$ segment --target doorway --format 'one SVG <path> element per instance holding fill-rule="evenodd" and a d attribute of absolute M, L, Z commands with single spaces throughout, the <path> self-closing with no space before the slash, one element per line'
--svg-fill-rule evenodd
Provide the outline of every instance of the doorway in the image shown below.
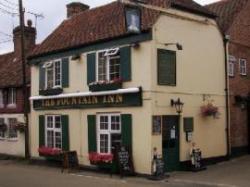
<path fill-rule="evenodd" d="M 168 172 L 179 170 L 180 166 L 179 155 L 179 147 L 180 142 L 179 137 L 179 116 L 163 116 L 162 119 L 162 142 L 163 158 L 165 166 L 165 171 Z"/>

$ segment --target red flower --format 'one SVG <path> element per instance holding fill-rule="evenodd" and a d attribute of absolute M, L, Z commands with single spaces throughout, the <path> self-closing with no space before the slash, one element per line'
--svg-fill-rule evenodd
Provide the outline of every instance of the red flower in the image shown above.
<path fill-rule="evenodd" d="M 214 106 L 212 103 L 208 103 L 208 104 L 201 107 L 201 114 L 206 117 L 207 116 L 214 116 L 214 117 L 219 114 L 219 110 L 218 107 Z"/>
<path fill-rule="evenodd" d="M 113 154 L 99 154 L 95 152 L 91 152 L 93 153 L 89 153 L 89 160 L 93 163 L 101 163 L 106 162 L 104 163 L 112 162 L 113 158 Z"/>
<path fill-rule="evenodd" d="M 43 147 L 45 146 L 41 147 L 38 149 L 39 154 L 42 156 L 56 156 L 62 153 L 62 150 L 57 148 L 55 148 Z"/>

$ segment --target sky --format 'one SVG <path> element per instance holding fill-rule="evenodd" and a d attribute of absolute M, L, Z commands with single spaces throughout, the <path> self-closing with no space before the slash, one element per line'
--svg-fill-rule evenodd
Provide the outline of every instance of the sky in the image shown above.
<path fill-rule="evenodd" d="M 37 14 L 41 14 L 44 16 L 43 18 L 39 17 L 36 19 L 34 15 L 26 13 L 24 18 L 33 20 L 33 25 L 35 25 L 37 29 L 37 43 L 41 43 L 66 17 L 66 4 L 70 3 L 75 1 L 90 5 L 91 8 L 105 4 L 115 0 L 35 0 L 37 1 L 31 0 L 23 0 L 24 5 L 26 12 L 36 13 Z M 0 54 L 6 53 L 13 50 L 12 34 L 13 28 L 19 25 L 19 18 L 7 13 L 6 11 L 14 13 L 18 11 L 18 7 L 17 6 L 18 0 L 0 0 Z M 194 0 L 203 5 L 217 1 L 219 0 Z"/>

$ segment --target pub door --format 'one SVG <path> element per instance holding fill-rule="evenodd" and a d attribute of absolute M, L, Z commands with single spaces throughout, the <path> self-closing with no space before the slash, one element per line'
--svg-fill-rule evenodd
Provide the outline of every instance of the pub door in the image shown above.
<path fill-rule="evenodd" d="M 179 116 L 163 116 L 162 121 L 162 142 L 163 158 L 165 167 L 165 171 L 168 172 L 179 170 L 180 165 L 179 158 Z"/>

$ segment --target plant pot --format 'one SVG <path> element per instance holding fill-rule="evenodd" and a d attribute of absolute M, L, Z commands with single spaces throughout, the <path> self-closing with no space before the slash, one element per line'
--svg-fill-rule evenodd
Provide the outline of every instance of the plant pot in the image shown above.
<path fill-rule="evenodd" d="M 63 93 L 63 89 L 61 88 L 56 88 L 54 89 L 40 90 L 39 91 L 39 95 L 46 96 L 55 95 L 59 95 L 59 94 Z"/>

